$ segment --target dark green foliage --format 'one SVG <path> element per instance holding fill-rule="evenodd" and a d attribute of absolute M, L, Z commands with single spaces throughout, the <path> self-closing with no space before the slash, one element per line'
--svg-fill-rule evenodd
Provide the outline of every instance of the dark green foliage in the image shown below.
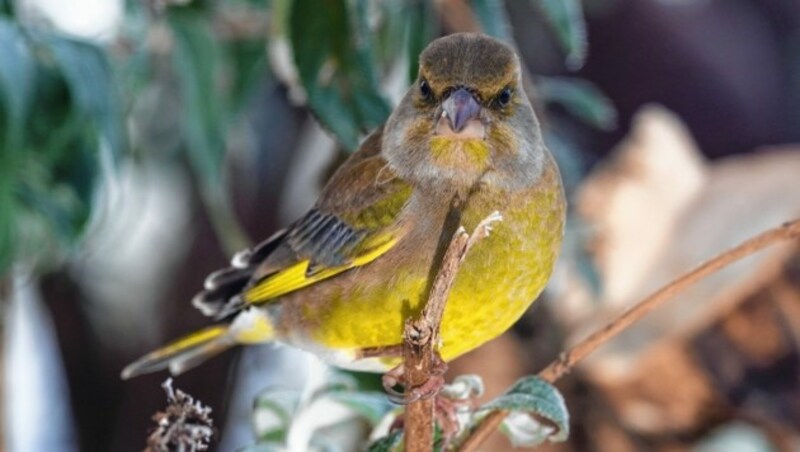
<path fill-rule="evenodd" d="M 370 452 L 394 452 L 399 450 L 402 443 L 403 436 L 402 431 L 397 430 L 375 441 L 369 445 L 367 451 Z"/>
<path fill-rule="evenodd" d="M 366 1 L 347 2 L 343 0 L 326 0 L 317 2 L 303 1 L 292 2 L 289 14 L 289 35 L 294 57 L 301 83 L 307 94 L 309 106 L 322 123 L 333 132 L 347 149 L 353 150 L 357 147 L 360 136 L 368 130 L 380 125 L 389 115 L 390 107 L 379 91 L 370 34 L 366 27 Z"/>
<path fill-rule="evenodd" d="M 84 229 L 92 213 L 95 185 L 105 161 L 108 168 L 125 152 L 127 140 L 122 125 L 122 113 L 114 75 L 105 53 L 94 45 L 46 31 L 25 29 L 11 20 L 0 18 L 0 91 L 2 95 L 0 157 L 0 273 L 4 272 L 13 260 L 21 258 L 30 263 L 49 263 L 60 256 L 59 250 L 74 244 Z"/>
<path fill-rule="evenodd" d="M 419 68 L 418 59 L 419 55 L 427 44 L 435 37 L 435 31 L 434 16 L 431 3 L 426 1 L 410 2 L 407 6 L 407 30 L 405 35 L 406 47 L 406 53 L 409 63 L 408 79 L 411 84 L 417 77 Z"/>
<path fill-rule="evenodd" d="M 221 56 L 217 40 L 213 37 L 210 25 L 206 17 L 193 11 L 180 10 L 170 14 L 168 20 L 173 34 L 175 47 L 173 57 L 174 70 L 178 81 L 180 93 L 184 134 L 189 158 L 196 172 L 200 174 L 203 180 L 218 182 L 225 152 L 224 135 L 226 115 L 223 110 L 224 106 L 218 87 L 217 76 Z"/>
<path fill-rule="evenodd" d="M 16 258 L 39 262 L 52 260 L 79 238 L 95 208 L 93 201 L 102 169 L 131 156 L 125 116 L 139 94 L 159 84 L 162 89 L 177 88 L 179 106 L 172 117 L 147 118 L 157 130 L 175 138 L 159 142 L 158 137 L 138 136 L 136 141 L 149 147 L 142 154 L 174 149 L 189 162 L 213 222 L 227 250 L 232 251 L 247 242 L 230 209 L 223 172 L 229 131 L 260 85 L 269 81 L 266 39 L 286 37 L 309 108 L 347 150 L 355 149 L 363 135 L 386 120 L 391 110 L 379 83 L 404 58 L 410 83 L 416 77 L 418 52 L 437 34 L 437 9 L 427 0 L 372 3 L 365 0 L 309 0 L 301 1 L 229 0 L 225 2 L 198 1 L 179 6 L 126 2 L 126 13 L 131 20 L 121 36 L 130 48 L 109 60 L 113 45 L 102 46 L 15 21 L 13 2 L 0 0 L 0 230 L 0 273 Z M 570 61 L 581 62 L 585 53 L 585 32 L 576 0 L 562 4 L 543 0 L 541 6 L 553 24 Z M 611 125 L 610 110 L 591 89 L 550 84 L 549 98 L 602 129 Z M 471 4 L 487 33 L 509 40 L 505 8 L 500 0 L 471 0 Z M 220 17 L 259 17 L 259 13 L 270 21 L 241 35 L 219 32 Z M 172 43 L 166 56 L 150 47 L 153 28 L 166 28 Z"/>

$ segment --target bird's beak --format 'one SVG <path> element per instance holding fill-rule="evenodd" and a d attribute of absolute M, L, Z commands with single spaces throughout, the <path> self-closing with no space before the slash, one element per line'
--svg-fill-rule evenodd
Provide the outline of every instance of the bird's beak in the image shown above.
<path fill-rule="evenodd" d="M 442 104 L 444 113 L 449 121 L 451 129 L 456 133 L 460 133 L 466 126 L 471 119 L 478 119 L 481 109 L 480 105 L 473 95 L 466 88 L 459 88 L 453 92 L 449 96 Z"/>

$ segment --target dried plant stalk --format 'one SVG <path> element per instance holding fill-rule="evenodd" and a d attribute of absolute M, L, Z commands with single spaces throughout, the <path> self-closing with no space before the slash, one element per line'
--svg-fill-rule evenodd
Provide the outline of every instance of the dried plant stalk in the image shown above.
<path fill-rule="evenodd" d="M 172 389 L 172 379 L 168 378 L 162 385 L 167 395 L 168 405 L 163 412 L 158 412 L 152 416 L 157 425 L 148 438 L 145 452 L 192 451 L 203 451 L 208 450 L 210 441 L 214 433 L 213 422 L 210 416 L 211 409 L 182 391 Z"/>

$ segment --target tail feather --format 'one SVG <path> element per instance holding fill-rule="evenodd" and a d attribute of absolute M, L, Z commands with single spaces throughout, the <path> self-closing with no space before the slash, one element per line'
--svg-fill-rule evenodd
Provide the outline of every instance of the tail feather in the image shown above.
<path fill-rule="evenodd" d="M 247 344 L 268 342 L 276 339 L 276 330 L 268 313 L 264 310 L 256 308 L 250 308 L 242 311 L 233 318 L 230 324 L 220 324 L 208 327 L 182 337 L 146 355 L 129 365 L 123 370 L 121 375 L 124 380 L 142 374 L 168 369 L 173 375 L 177 375 L 237 344 Z"/>
<path fill-rule="evenodd" d="M 228 349 L 236 343 L 229 338 L 224 338 L 228 340 L 213 341 L 189 350 L 173 359 L 169 363 L 169 370 L 172 375 L 178 375 L 197 366 L 208 359 L 217 355 Z"/>
<path fill-rule="evenodd" d="M 281 248 L 282 240 L 288 231 L 284 229 L 278 232 L 263 242 L 252 248 L 243 251 L 234 256 L 231 262 L 231 266 L 217 271 L 208 276 L 204 284 L 204 290 L 196 294 L 191 303 L 204 314 L 217 320 L 227 317 L 242 309 L 245 305 L 238 295 L 251 283 L 257 272 L 261 275 L 273 271 L 268 268 L 264 268 L 264 263 L 268 258 L 287 259 L 294 259 L 289 250 Z"/>
<path fill-rule="evenodd" d="M 236 344 L 235 340 L 228 334 L 228 327 L 224 325 L 216 325 L 195 332 L 174 341 L 169 344 L 146 355 L 124 368 L 121 375 L 124 380 L 139 375 L 169 368 L 170 372 L 176 375 L 188 369 Z"/>

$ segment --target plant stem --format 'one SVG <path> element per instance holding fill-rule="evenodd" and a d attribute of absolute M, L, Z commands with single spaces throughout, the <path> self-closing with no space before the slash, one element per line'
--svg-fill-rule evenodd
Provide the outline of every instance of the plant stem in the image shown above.
<path fill-rule="evenodd" d="M 540 378 L 553 383 L 569 372 L 573 366 L 651 311 L 684 289 L 721 269 L 770 245 L 783 241 L 800 238 L 800 218 L 766 231 L 715 257 L 674 280 L 630 308 L 606 326 L 591 335 L 561 355 L 538 374 Z M 485 417 L 465 441 L 461 445 L 460 452 L 474 451 L 492 434 L 509 413 L 505 411 L 495 411 Z"/>
<path fill-rule="evenodd" d="M 437 375 L 437 348 L 439 344 L 440 326 L 449 293 L 453 285 L 459 268 L 472 246 L 490 234 L 491 224 L 502 219 L 498 212 L 494 212 L 478 225 L 472 235 L 468 235 L 463 227 L 459 227 L 450 242 L 443 258 L 442 263 L 432 285 L 427 301 L 419 318 L 407 320 L 404 329 L 403 368 L 406 389 L 418 387 Z M 433 450 L 434 422 L 434 397 L 415 400 L 407 405 L 404 418 L 405 426 L 405 452 L 425 452 Z"/>

